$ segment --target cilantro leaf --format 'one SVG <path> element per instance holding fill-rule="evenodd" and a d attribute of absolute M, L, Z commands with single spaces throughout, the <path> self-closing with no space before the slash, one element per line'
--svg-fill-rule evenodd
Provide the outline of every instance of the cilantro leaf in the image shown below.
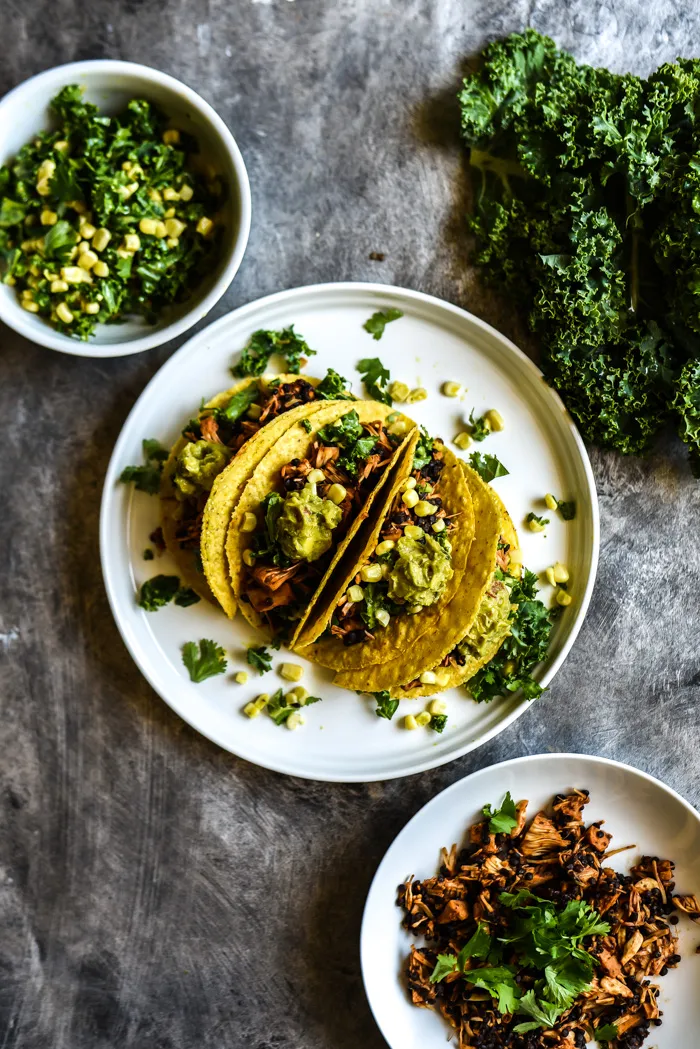
<path fill-rule="evenodd" d="M 601 1042 L 614 1041 L 618 1036 L 618 1027 L 613 1023 L 601 1026 L 593 1032 L 596 1041 Z"/>
<path fill-rule="evenodd" d="M 535 1026 L 546 1028 L 552 1028 L 564 1009 L 542 999 L 537 1000 L 535 990 L 531 989 L 522 996 L 517 1003 L 517 1012 L 532 1017 L 535 1024 L 518 1025 L 513 1029 L 517 1032 L 535 1029 Z"/>
<path fill-rule="evenodd" d="M 287 702 L 282 688 L 279 688 L 270 698 L 266 708 L 269 715 L 277 726 L 284 724 L 294 711 L 295 707 Z"/>
<path fill-rule="evenodd" d="M 341 450 L 337 463 L 353 477 L 357 475 L 360 467 L 372 453 L 377 443 L 377 436 L 370 434 L 366 434 L 364 428 L 360 422 L 357 411 L 352 409 L 335 422 L 327 425 L 318 431 L 317 436 L 325 445 L 338 446 Z"/>
<path fill-rule="evenodd" d="M 298 375 L 303 360 L 317 353 L 311 349 L 303 338 L 294 331 L 294 325 L 280 331 L 258 330 L 254 332 L 242 353 L 238 364 L 231 369 L 233 374 L 238 377 L 262 375 L 272 354 L 279 354 L 286 358 L 288 372 Z"/>
<path fill-rule="evenodd" d="M 189 673 L 191 681 L 199 684 L 210 677 L 225 673 L 227 666 L 227 662 L 223 648 L 211 640 L 203 639 L 198 642 L 188 642 L 183 645 L 182 652 L 182 660 Z"/>
<path fill-rule="evenodd" d="M 386 324 L 403 317 L 403 311 L 395 308 L 390 308 L 376 312 L 364 323 L 363 328 L 376 340 L 380 340 L 384 333 Z"/>
<path fill-rule="evenodd" d="M 486 959 L 491 951 L 493 942 L 486 923 L 479 922 L 476 930 L 469 940 L 462 948 L 457 957 L 459 970 L 463 972 L 467 960 L 471 958 Z"/>
<path fill-rule="evenodd" d="M 446 954 L 438 954 L 436 964 L 430 978 L 430 983 L 436 983 L 440 982 L 448 975 L 458 971 L 458 960 L 456 955 Z"/>
<path fill-rule="evenodd" d="M 378 692 L 372 693 L 376 701 L 377 706 L 375 712 L 378 717 L 388 720 L 392 719 L 398 708 L 399 704 L 399 700 L 391 698 L 388 690 L 383 690 Z"/>
<path fill-rule="evenodd" d="M 498 459 L 495 455 L 485 454 L 475 452 L 470 454 L 469 459 L 469 464 L 480 476 L 487 483 L 498 477 L 508 475 L 509 471 L 505 467 Z"/>
<path fill-rule="evenodd" d="M 148 612 L 153 612 L 170 603 L 174 598 L 180 587 L 180 581 L 178 576 L 167 576 L 162 573 L 143 582 L 138 599 L 139 606 Z"/>
<path fill-rule="evenodd" d="M 56 260 L 63 264 L 68 264 L 70 252 L 78 240 L 77 234 L 66 220 L 59 220 L 52 226 L 44 236 L 44 250 L 47 258 Z"/>
<path fill-rule="evenodd" d="M 508 790 L 499 809 L 493 811 L 490 804 L 484 805 L 483 812 L 484 816 L 489 820 L 489 830 L 492 834 L 503 833 L 508 833 L 517 825 L 516 806 Z"/>
<path fill-rule="evenodd" d="M 434 731 L 440 734 L 444 731 L 448 718 L 448 715 L 444 714 L 432 714 L 428 727 Z"/>
<path fill-rule="evenodd" d="M 272 658 L 267 648 L 263 645 L 259 646 L 252 646 L 247 649 L 247 663 L 258 671 L 262 675 L 271 670 L 272 662 Z"/>
<path fill-rule="evenodd" d="M 495 966 L 472 969 L 467 971 L 463 974 L 465 980 L 475 986 L 488 991 L 492 996 L 498 1000 L 498 1008 L 501 1013 L 514 1013 L 519 1004 L 520 990 L 515 980 L 516 970 L 509 966 Z"/>
<path fill-rule="evenodd" d="M 392 399 L 387 388 L 390 378 L 390 372 L 383 365 L 379 358 L 365 358 L 359 361 L 358 370 L 368 394 L 372 398 L 388 405 L 392 405 Z"/>
<path fill-rule="evenodd" d="M 470 434 L 473 440 L 477 442 L 481 442 L 487 438 L 491 434 L 491 429 L 487 424 L 484 416 L 474 418 L 474 409 L 472 409 L 469 418 L 470 430 Z"/>
<path fill-rule="evenodd" d="M 5 197 L 0 204 L 0 229 L 7 229 L 20 223 L 23 222 L 27 209 L 27 205 L 20 201 L 15 201 Z"/>
<path fill-rule="evenodd" d="M 412 471 L 417 471 L 422 470 L 431 461 L 435 440 L 429 436 L 427 431 L 424 427 L 420 427 L 420 435 L 414 453 L 414 457 L 412 467 Z"/>
<path fill-rule="evenodd" d="M 163 463 L 168 457 L 168 451 L 162 447 L 156 439 L 145 439 L 142 443 L 145 462 L 144 466 L 128 466 L 123 469 L 119 479 L 123 483 L 134 483 L 135 488 L 148 494 L 155 495 L 159 493 Z"/>

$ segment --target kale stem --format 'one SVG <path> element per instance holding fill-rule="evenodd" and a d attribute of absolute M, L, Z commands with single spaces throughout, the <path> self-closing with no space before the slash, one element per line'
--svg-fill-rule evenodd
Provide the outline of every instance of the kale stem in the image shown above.
<path fill-rule="evenodd" d="M 639 299 L 639 266 L 638 262 L 639 244 L 639 220 L 636 210 L 636 204 L 627 189 L 626 198 L 627 228 L 631 225 L 632 231 L 630 249 L 630 256 L 629 305 L 630 312 L 637 314 Z"/>

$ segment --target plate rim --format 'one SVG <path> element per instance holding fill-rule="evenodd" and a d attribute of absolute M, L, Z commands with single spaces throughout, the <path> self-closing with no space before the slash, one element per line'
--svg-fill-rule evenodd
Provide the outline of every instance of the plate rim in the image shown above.
<path fill-rule="evenodd" d="M 534 379 L 542 381 L 553 404 L 559 411 L 577 452 L 586 482 L 591 520 L 590 569 L 578 610 L 560 650 L 547 666 L 541 680 L 544 687 L 549 685 L 567 658 L 578 636 L 586 616 L 596 581 L 600 544 L 600 518 L 596 487 L 589 456 L 577 427 L 557 392 L 546 383 L 539 367 L 511 340 L 485 321 L 463 308 L 431 294 L 380 282 L 342 281 L 303 285 L 275 292 L 239 306 L 189 337 L 155 373 L 139 395 L 124 421 L 107 466 L 101 497 L 99 536 L 101 570 L 111 612 L 120 635 L 134 663 L 156 693 L 178 716 L 197 732 L 227 752 L 271 771 L 319 782 L 379 782 L 414 775 L 448 763 L 480 747 L 509 727 L 534 702 L 522 697 L 505 717 L 490 728 L 459 745 L 446 757 L 442 755 L 428 756 L 398 770 L 389 768 L 379 773 L 375 770 L 369 775 L 360 771 L 334 773 L 331 769 L 320 776 L 284 761 L 252 759 L 222 740 L 215 731 L 205 731 L 160 687 L 155 675 L 137 656 L 128 625 L 122 621 L 107 552 L 110 511 L 123 448 L 127 443 L 132 422 L 151 395 L 151 390 L 178 369 L 181 359 L 196 351 L 199 345 L 230 323 L 233 317 L 237 322 L 249 314 L 302 298 L 339 294 L 393 296 L 444 311 L 475 326 L 484 335 L 497 340 L 518 358 Z"/>
<path fill-rule="evenodd" d="M 657 787 L 677 802 L 700 824 L 700 812 L 676 790 L 656 777 L 625 762 L 597 755 L 572 751 L 566 752 L 527 754 L 484 766 L 460 778 L 432 797 L 416 811 L 394 837 L 382 856 L 369 885 L 363 909 L 359 938 L 359 956 L 362 982 L 367 1002 L 377 1028 L 390 1049 L 397 1049 L 376 1014 L 366 974 L 365 955 L 369 948 L 369 935 L 368 930 L 370 902 L 380 877 L 393 849 L 418 819 L 453 793 L 457 792 L 464 784 L 486 773 L 519 765 L 526 765 L 535 762 L 549 763 L 574 758 L 595 765 L 621 770 Z"/>

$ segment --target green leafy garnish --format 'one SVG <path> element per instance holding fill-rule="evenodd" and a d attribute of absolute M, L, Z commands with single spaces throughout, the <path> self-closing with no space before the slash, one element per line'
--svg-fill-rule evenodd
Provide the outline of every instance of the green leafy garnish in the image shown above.
<path fill-rule="evenodd" d="M 441 982 L 446 976 L 459 971 L 458 960 L 456 955 L 450 954 L 438 954 L 435 967 L 430 977 L 430 982 L 433 983 Z"/>
<path fill-rule="evenodd" d="M 338 465 L 345 470 L 352 476 L 356 476 L 360 467 L 372 453 L 377 443 L 377 437 L 372 434 L 367 434 L 359 419 L 358 412 L 352 409 L 335 422 L 327 425 L 319 430 L 317 434 L 318 438 L 326 445 L 339 446 L 340 454 L 337 460 Z"/>
<path fill-rule="evenodd" d="M 182 649 L 182 660 L 189 673 L 191 680 L 196 683 L 200 683 L 210 677 L 225 673 L 227 666 L 227 662 L 223 648 L 211 640 L 203 639 L 198 642 L 186 642 Z"/>
<path fill-rule="evenodd" d="M 565 521 L 569 521 L 574 519 L 576 514 L 576 503 L 573 501 L 566 502 L 562 501 L 558 501 L 557 509 Z"/>
<path fill-rule="evenodd" d="M 288 704 L 281 687 L 270 697 L 266 708 L 269 715 L 277 726 L 284 724 L 296 708 L 292 705 Z"/>
<path fill-rule="evenodd" d="M 247 663 L 258 671 L 262 675 L 271 670 L 272 664 L 272 658 L 267 648 L 263 645 L 259 646 L 252 646 L 247 649 Z"/>
<path fill-rule="evenodd" d="M 376 312 L 364 323 L 363 328 L 377 340 L 382 338 L 387 323 L 394 321 L 403 317 L 403 312 L 395 308 L 390 308 Z"/>
<path fill-rule="evenodd" d="M 303 338 L 296 333 L 292 325 L 280 331 L 259 330 L 254 332 L 242 353 L 239 363 L 231 369 L 235 377 L 258 376 L 263 374 L 273 353 L 285 357 L 288 371 L 293 374 L 299 374 L 303 359 L 315 355 L 316 351 L 311 349 Z"/>
<path fill-rule="evenodd" d="M 329 368 L 326 375 L 316 387 L 316 393 L 318 398 L 323 399 L 331 399 L 354 400 L 354 395 L 347 389 L 348 381 L 333 369 Z"/>
<path fill-rule="evenodd" d="M 310 419 L 306 418 L 301 420 L 301 424 L 307 433 L 311 433 L 313 429 Z"/>
<path fill-rule="evenodd" d="M 497 1000 L 498 1008 L 501 1013 L 514 1013 L 518 1004 L 520 990 L 516 981 L 516 970 L 508 966 L 496 966 L 472 969 L 463 973 L 465 980 L 475 986 L 486 990 Z"/>
<path fill-rule="evenodd" d="M 372 398 L 388 405 L 392 405 L 392 399 L 387 388 L 390 378 L 390 372 L 383 365 L 379 358 L 364 358 L 358 362 L 358 370 L 368 394 Z"/>
<path fill-rule="evenodd" d="M 180 607 L 188 607 L 199 602 L 201 597 L 191 588 L 187 587 L 180 587 L 177 592 L 174 599 L 174 603 Z"/>
<path fill-rule="evenodd" d="M 522 579 L 516 581 L 507 575 L 503 577 L 510 590 L 510 601 L 517 607 L 511 614 L 511 633 L 505 640 L 495 657 L 475 674 L 468 683 L 468 691 L 476 701 L 486 701 L 521 690 L 528 700 L 536 699 L 544 690 L 530 675 L 535 666 L 546 658 L 552 626 L 552 613 L 537 597 L 537 575 L 524 569 Z"/>
<path fill-rule="evenodd" d="M 123 483 L 133 483 L 136 489 L 152 495 L 158 494 L 160 489 L 161 475 L 164 463 L 168 457 L 168 450 L 163 448 L 156 439 L 144 439 L 142 443 L 145 465 L 141 466 L 128 466 L 123 469 L 119 479 Z"/>
<path fill-rule="evenodd" d="M 487 424 L 484 416 L 474 418 L 474 410 L 471 411 L 469 419 L 470 428 L 469 432 L 473 440 L 477 442 L 481 442 L 490 435 L 491 429 Z"/>
<path fill-rule="evenodd" d="M 458 966 L 462 972 L 468 958 L 487 959 L 493 947 L 494 942 L 485 923 L 479 922 L 476 930 L 469 940 L 460 951 L 457 957 Z"/>
<path fill-rule="evenodd" d="M 154 559 L 154 551 L 150 548 L 146 548 L 143 552 L 143 560 L 149 561 Z"/>
<path fill-rule="evenodd" d="M 526 517 L 526 523 L 535 522 L 540 526 L 544 527 L 550 523 L 550 520 L 541 516 L 539 516 L 533 512 L 529 512 Z"/>
<path fill-rule="evenodd" d="M 232 395 L 229 401 L 223 408 L 219 409 L 220 413 L 230 422 L 235 422 L 248 411 L 252 403 L 256 401 L 260 395 L 256 382 L 251 382 L 245 387 Z"/>
<path fill-rule="evenodd" d="M 509 833 L 513 828 L 517 826 L 516 807 L 509 791 L 507 792 L 500 808 L 493 811 L 491 805 L 487 804 L 483 809 L 483 814 L 489 821 L 489 829 L 492 834 L 505 833 Z"/>
<path fill-rule="evenodd" d="M 487 483 L 498 477 L 508 475 L 509 471 L 505 467 L 498 459 L 495 455 L 485 454 L 478 452 L 470 453 L 469 460 L 469 464 L 480 476 Z"/>
<path fill-rule="evenodd" d="M 618 1036 L 618 1028 L 614 1023 L 612 1024 L 602 1025 L 593 1032 L 593 1035 L 596 1041 L 601 1042 L 614 1041 Z"/>
<path fill-rule="evenodd" d="M 434 731 L 441 734 L 443 732 L 448 720 L 448 715 L 444 714 L 432 714 L 428 727 Z"/>
<path fill-rule="evenodd" d="M 170 603 L 174 598 L 180 586 L 179 576 L 168 576 L 160 574 L 144 582 L 139 595 L 138 603 L 145 611 L 152 612 Z"/>
<path fill-rule="evenodd" d="M 392 719 L 398 708 L 399 704 L 399 700 L 391 698 L 388 690 L 383 690 L 378 692 L 372 693 L 376 701 L 376 708 L 375 712 L 378 717 L 388 720 Z"/>
<path fill-rule="evenodd" d="M 434 439 L 429 436 L 427 430 L 421 426 L 419 439 L 415 448 L 412 471 L 417 471 L 421 470 L 431 461 L 434 444 Z"/>

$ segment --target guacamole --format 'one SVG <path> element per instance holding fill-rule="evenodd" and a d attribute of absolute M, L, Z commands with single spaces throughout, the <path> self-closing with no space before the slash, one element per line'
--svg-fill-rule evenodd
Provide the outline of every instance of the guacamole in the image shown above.
<path fill-rule="evenodd" d="M 413 605 L 428 606 L 437 602 L 453 574 L 450 556 L 443 546 L 429 535 L 422 540 L 415 540 L 404 536 L 396 542 L 396 559 L 387 577 L 389 599 L 400 603 L 408 603 Z"/>
<path fill-rule="evenodd" d="M 494 582 L 483 596 L 476 616 L 468 633 L 461 643 L 457 646 L 463 656 L 479 659 L 488 651 L 496 639 L 501 639 L 509 633 L 510 613 L 515 606 L 511 606 L 509 589 L 504 583 Z"/>
<path fill-rule="evenodd" d="M 231 450 L 222 444 L 203 440 L 187 443 L 177 457 L 173 479 L 173 483 L 183 496 L 193 496 L 210 491 L 216 478 L 230 461 Z"/>
<path fill-rule="evenodd" d="M 341 522 L 342 514 L 341 508 L 330 500 L 321 498 L 310 485 L 306 485 L 302 490 L 290 493 L 285 499 L 276 524 L 276 537 L 285 555 L 294 561 L 303 560 L 309 562 L 317 560 L 329 549 L 332 543 L 332 531 Z"/>

